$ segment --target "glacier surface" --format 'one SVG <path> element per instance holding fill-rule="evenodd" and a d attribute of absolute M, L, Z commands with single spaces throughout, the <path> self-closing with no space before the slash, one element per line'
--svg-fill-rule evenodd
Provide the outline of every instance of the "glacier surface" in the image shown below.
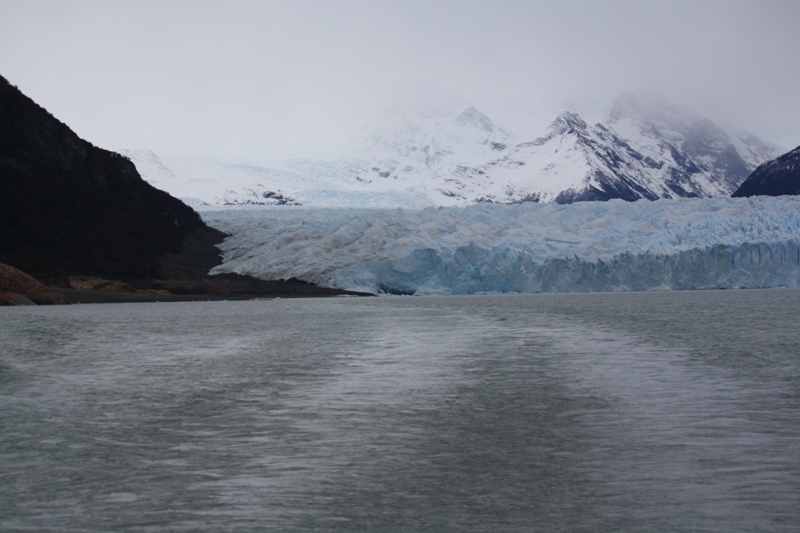
<path fill-rule="evenodd" d="M 232 235 L 221 245 L 224 262 L 211 273 L 235 272 L 267 279 L 297 278 L 329 287 L 389 294 L 460 294 L 520 292 L 570 292 L 788 287 L 800 287 L 800 197 L 701 199 L 584 202 L 567 205 L 527 203 L 516 205 L 487 204 L 465 207 L 446 207 L 419 209 L 313 209 L 297 207 L 234 209 L 201 212 L 206 222 Z"/>

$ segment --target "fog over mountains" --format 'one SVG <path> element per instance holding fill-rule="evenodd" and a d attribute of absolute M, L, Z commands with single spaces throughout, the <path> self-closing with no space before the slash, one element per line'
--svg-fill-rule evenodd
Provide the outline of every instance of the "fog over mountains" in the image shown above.
<path fill-rule="evenodd" d="M 390 207 L 463 206 L 483 203 L 560 202 L 684 198 L 729 197 L 758 165 L 785 151 L 745 132 L 727 132 L 709 120 L 660 96 L 628 91 L 606 105 L 561 104 L 545 111 L 518 104 L 484 111 L 457 97 L 407 101 L 397 104 L 352 140 L 350 152 L 333 159 L 295 159 L 262 166 L 229 161 L 223 162 L 160 154 L 148 150 L 124 151 L 149 183 L 195 205 L 303 205 L 313 207 Z"/>

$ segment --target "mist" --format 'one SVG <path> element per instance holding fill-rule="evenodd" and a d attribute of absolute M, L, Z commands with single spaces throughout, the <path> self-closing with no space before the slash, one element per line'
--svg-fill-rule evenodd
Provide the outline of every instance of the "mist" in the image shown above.
<path fill-rule="evenodd" d="M 392 103 L 410 94 L 453 93 L 481 108 L 512 100 L 535 106 L 564 97 L 608 101 L 622 90 L 652 89 L 730 129 L 743 128 L 788 150 L 800 142 L 799 1 L 569 1 L 565 2 L 507 1 L 286 1 L 54 1 L 0 0 L 0 73 L 87 140 L 108 149 L 150 149 L 159 152 L 258 162 L 290 156 L 331 156 L 342 152 L 364 124 Z"/>

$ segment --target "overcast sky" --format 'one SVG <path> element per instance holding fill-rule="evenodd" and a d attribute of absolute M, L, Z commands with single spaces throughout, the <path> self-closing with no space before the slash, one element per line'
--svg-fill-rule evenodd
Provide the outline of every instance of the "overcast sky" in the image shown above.
<path fill-rule="evenodd" d="M 109 149 L 146 148 L 169 153 L 265 161 L 280 155 L 334 153 L 375 113 L 408 92 L 450 91 L 479 106 L 511 97 L 532 104 L 555 95 L 597 96 L 604 98 L 623 90 L 658 87 L 669 98 L 728 126 L 740 126 L 788 149 L 800 145 L 800 0 L 469 1 L 405 0 L 256 1 L 142 0 L 0 0 L 0 73 L 87 140 Z"/>

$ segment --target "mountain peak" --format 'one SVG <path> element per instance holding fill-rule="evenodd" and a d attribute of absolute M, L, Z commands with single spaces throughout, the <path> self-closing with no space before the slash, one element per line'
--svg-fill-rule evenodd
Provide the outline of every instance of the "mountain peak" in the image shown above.
<path fill-rule="evenodd" d="M 488 133 L 492 133 L 496 127 L 489 117 L 479 111 L 473 106 L 469 106 L 466 110 L 461 113 L 455 120 L 456 123 L 462 125 L 475 127 Z"/>
<path fill-rule="evenodd" d="M 567 111 L 560 114 L 550 126 L 553 131 L 558 134 L 563 134 L 568 132 L 571 130 L 585 130 L 587 126 L 586 122 L 582 119 L 580 115 L 576 113 Z"/>

